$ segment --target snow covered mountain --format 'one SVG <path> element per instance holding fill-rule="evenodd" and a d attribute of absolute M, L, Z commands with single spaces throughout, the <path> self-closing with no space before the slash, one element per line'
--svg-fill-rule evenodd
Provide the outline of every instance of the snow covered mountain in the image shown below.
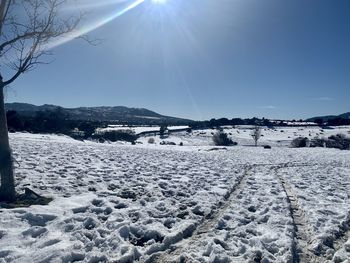
<path fill-rule="evenodd" d="M 35 116 L 38 112 L 53 111 L 59 111 L 68 116 L 66 118 L 77 120 L 104 121 L 111 121 L 136 122 L 145 124 L 156 123 L 189 124 L 191 120 L 167 116 L 162 115 L 147 109 L 141 108 L 130 108 L 122 106 L 109 107 L 105 106 L 97 107 L 64 108 L 56 105 L 47 105 L 47 104 L 40 106 L 24 103 L 7 103 L 5 106 L 7 110 L 12 110 L 17 112 L 21 115 L 28 116 Z"/>

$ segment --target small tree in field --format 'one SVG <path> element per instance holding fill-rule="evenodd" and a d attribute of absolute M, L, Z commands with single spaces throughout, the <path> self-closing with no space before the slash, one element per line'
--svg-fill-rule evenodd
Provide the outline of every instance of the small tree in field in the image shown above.
<path fill-rule="evenodd" d="M 61 12 L 61 7 L 66 4 L 66 0 L 0 0 L 0 104 L 0 171 L 1 177 L 0 196 L 0 200 L 5 201 L 12 201 L 16 198 L 14 182 L 14 175 L 11 152 L 6 121 L 6 115 L 4 99 L 4 89 L 11 84 L 21 75 L 33 69 L 38 65 L 48 63 L 44 60 L 44 57 L 51 54 L 46 47 L 54 40 L 74 31 L 81 20 L 81 16 L 75 17 L 63 17 Z"/>
<path fill-rule="evenodd" d="M 160 128 L 159 133 L 161 138 L 163 138 L 165 136 L 167 129 L 167 125 L 163 124 L 160 126 Z"/>
<path fill-rule="evenodd" d="M 259 139 L 260 139 L 261 135 L 261 128 L 259 126 L 255 126 L 252 131 L 251 134 L 252 137 L 255 143 L 255 145 L 256 147 Z"/>

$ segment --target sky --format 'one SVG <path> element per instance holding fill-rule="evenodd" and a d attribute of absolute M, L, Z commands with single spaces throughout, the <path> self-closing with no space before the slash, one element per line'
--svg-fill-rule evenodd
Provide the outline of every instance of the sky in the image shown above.
<path fill-rule="evenodd" d="M 78 39 L 59 44 L 55 43 L 51 47 L 53 63 L 38 68 L 22 76 L 7 89 L 7 102 L 24 102 L 38 105 L 51 104 L 67 107 L 92 106 L 124 106 L 150 109 L 162 114 L 199 120 L 224 117 L 231 118 L 261 117 L 281 119 L 297 119 L 323 115 L 338 114 L 350 111 L 350 1 L 346 0 L 152 0 L 140 1 L 131 8 L 126 8 L 136 1 L 106 0 L 97 1 L 83 0 L 84 5 L 75 4 L 65 7 L 65 12 L 88 11 L 88 15 L 81 28 L 95 29 L 89 33 L 89 38 L 101 40 L 97 47 Z"/>

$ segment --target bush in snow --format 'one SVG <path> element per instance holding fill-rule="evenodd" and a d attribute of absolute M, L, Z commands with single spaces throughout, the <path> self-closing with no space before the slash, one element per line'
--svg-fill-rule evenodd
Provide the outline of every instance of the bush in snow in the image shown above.
<path fill-rule="evenodd" d="M 95 134 L 93 135 L 93 139 L 97 139 L 100 140 L 101 138 L 112 142 L 121 141 L 134 142 L 137 140 L 138 136 L 131 130 L 116 130 L 114 131 L 108 131 L 103 133 Z"/>
<path fill-rule="evenodd" d="M 309 145 L 309 139 L 305 137 L 300 137 L 293 139 L 291 143 L 291 147 L 295 148 L 299 148 L 306 147 Z"/>
<path fill-rule="evenodd" d="M 228 136 L 226 133 L 219 131 L 213 135 L 213 141 L 216 146 L 226 146 L 237 145 L 237 143 L 232 141 Z"/>
<path fill-rule="evenodd" d="M 326 142 L 326 147 L 329 148 L 335 148 L 343 150 L 350 149 L 350 138 L 345 136 L 344 134 L 336 134 L 338 135 L 334 135 L 330 136 Z"/>
<path fill-rule="evenodd" d="M 310 147 L 326 147 L 326 143 L 327 139 L 323 138 L 315 138 L 311 140 L 310 143 Z"/>
<path fill-rule="evenodd" d="M 335 148 L 339 149 L 344 150 L 350 149 L 350 138 L 345 136 L 344 134 L 336 134 L 338 135 L 333 135 L 327 138 L 316 138 L 312 140 L 311 141 L 311 147 L 320 147 Z"/>
<path fill-rule="evenodd" d="M 311 140 L 305 137 L 305 138 L 301 137 L 297 138 L 292 141 L 291 146 L 297 148 L 310 146 L 311 147 L 318 147 L 335 148 L 343 150 L 350 149 L 350 138 L 346 136 L 343 134 L 336 134 L 338 135 L 333 135 L 327 138 L 319 138 L 317 137 Z"/>
<path fill-rule="evenodd" d="M 152 137 L 153 138 L 149 138 L 148 141 L 149 144 L 154 144 L 155 143 L 155 139 Z"/>
<path fill-rule="evenodd" d="M 161 140 L 160 145 L 176 145 L 176 143 L 175 142 L 167 141 L 162 141 Z"/>

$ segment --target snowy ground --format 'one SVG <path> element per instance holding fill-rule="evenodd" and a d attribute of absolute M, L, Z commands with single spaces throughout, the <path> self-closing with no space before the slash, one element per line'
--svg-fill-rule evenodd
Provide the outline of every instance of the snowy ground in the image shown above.
<path fill-rule="evenodd" d="M 310 126 L 308 127 L 281 127 L 271 128 L 263 127 L 261 131 L 262 136 L 259 141 L 259 145 L 268 145 L 282 147 L 289 146 L 292 140 L 299 137 L 306 137 L 310 139 L 317 137 L 321 138 L 326 137 L 340 133 L 350 136 L 350 126 L 330 127 L 327 129 L 323 129 L 319 127 Z M 218 131 L 215 129 L 206 129 L 204 130 L 194 130 L 190 134 L 185 132 L 177 133 L 172 133 L 165 141 L 172 141 L 178 144 L 182 141 L 184 145 L 191 146 L 206 146 L 212 144 L 212 136 Z M 250 146 L 254 144 L 251 135 L 253 126 L 238 126 L 234 128 L 226 125 L 223 130 L 234 141 L 238 142 L 239 145 Z M 146 145 L 149 138 L 154 137 L 157 145 L 162 140 L 157 136 L 148 135 L 150 136 L 142 137 L 138 140 Z"/>
<path fill-rule="evenodd" d="M 185 146 L 158 146 L 160 139 L 156 137 L 156 144 L 147 144 L 147 137 L 140 140 L 142 145 L 101 144 L 75 141 L 63 136 L 19 134 L 11 134 L 11 142 L 16 160 L 17 190 L 28 187 L 46 196 L 51 196 L 55 199 L 47 206 L 35 206 L 10 210 L 0 209 L 0 262 L 223 262 L 349 262 L 350 256 L 350 151 L 319 148 L 294 149 L 286 147 L 274 147 L 270 149 L 240 146 L 211 151 L 209 131 L 197 131 L 190 135 L 183 133 L 169 137 L 170 141 L 183 142 Z M 287 132 L 265 131 L 264 141 L 276 146 L 284 138 L 281 134 L 308 133 L 295 128 Z M 247 134 L 238 139 L 251 145 Z"/>
<path fill-rule="evenodd" d="M 105 132 L 116 131 L 124 131 L 126 130 L 134 132 L 135 134 L 139 134 L 145 132 L 159 132 L 160 130 L 160 126 L 133 126 L 115 125 L 110 125 L 106 128 L 101 128 L 97 129 L 97 132 L 101 133 Z M 186 129 L 190 127 L 188 126 L 168 126 L 167 128 L 169 131 L 176 130 Z"/>

